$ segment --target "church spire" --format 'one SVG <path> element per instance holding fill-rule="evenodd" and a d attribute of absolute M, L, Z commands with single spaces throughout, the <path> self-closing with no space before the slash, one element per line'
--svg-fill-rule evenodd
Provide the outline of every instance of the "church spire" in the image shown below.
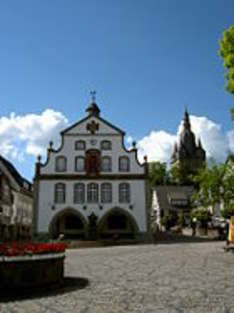
<path fill-rule="evenodd" d="M 201 139 L 199 136 L 198 143 L 198 147 L 201 149 L 203 149 Z"/>
<path fill-rule="evenodd" d="M 89 116 L 99 116 L 100 114 L 100 110 L 97 104 L 96 103 L 96 91 L 92 91 L 90 92 L 91 98 L 91 103 L 86 110 L 86 112 L 87 112 Z"/>
<path fill-rule="evenodd" d="M 191 127 L 189 114 L 186 106 L 184 114 L 184 126 L 186 129 L 190 129 Z"/>

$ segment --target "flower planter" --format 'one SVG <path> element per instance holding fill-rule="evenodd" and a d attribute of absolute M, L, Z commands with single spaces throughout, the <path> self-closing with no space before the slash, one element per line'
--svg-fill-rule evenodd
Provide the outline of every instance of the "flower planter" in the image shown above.
<path fill-rule="evenodd" d="M 65 256 L 63 252 L 59 254 L 38 255 L 32 256 L 6 257 L 0 257 L 0 274 L 1 288 L 7 288 L 30 287 L 36 287 L 50 284 L 54 284 L 61 283 L 63 279 L 64 271 L 64 260 Z"/>
<path fill-rule="evenodd" d="M 9 288 L 11 289 L 25 287 L 37 287 L 47 285 L 62 283 L 64 274 L 65 245 L 59 244 L 33 244 L 14 244 L 9 246 L 5 245 L 0 245 L 0 253 L 1 251 L 0 260 L 0 288 Z"/>

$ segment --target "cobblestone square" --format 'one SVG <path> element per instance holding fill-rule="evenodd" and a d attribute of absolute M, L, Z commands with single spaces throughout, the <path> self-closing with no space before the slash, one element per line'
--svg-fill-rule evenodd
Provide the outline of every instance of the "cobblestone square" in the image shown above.
<path fill-rule="evenodd" d="M 0 303 L 0 313 L 6 313 L 67 312 L 98 313 L 111 312 L 115 313 L 126 312 L 137 312 L 141 313 L 148 312 L 195 312 L 199 313 L 206 312 L 234 312 L 234 254 L 226 253 L 222 250 L 224 243 L 210 242 L 212 243 L 192 243 L 145 245 L 68 250 L 66 260 L 66 276 L 85 278 L 89 280 L 89 284 L 85 288 L 75 290 L 61 294 L 35 297 L 34 299 L 25 299 Z"/>

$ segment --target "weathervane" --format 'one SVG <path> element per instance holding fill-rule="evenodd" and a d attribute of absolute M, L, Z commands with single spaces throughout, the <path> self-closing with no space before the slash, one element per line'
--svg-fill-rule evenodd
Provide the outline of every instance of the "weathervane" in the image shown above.
<path fill-rule="evenodd" d="M 90 91 L 91 99 L 93 103 L 96 101 L 96 91 L 94 90 L 95 91 Z"/>

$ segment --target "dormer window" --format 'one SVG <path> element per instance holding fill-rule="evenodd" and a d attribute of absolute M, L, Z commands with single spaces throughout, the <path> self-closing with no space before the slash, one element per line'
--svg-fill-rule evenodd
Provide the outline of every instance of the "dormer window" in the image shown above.
<path fill-rule="evenodd" d="M 122 172 L 129 172 L 130 170 L 130 162 L 128 157 L 127 156 L 123 156 L 119 158 L 119 171 Z"/>
<path fill-rule="evenodd" d="M 101 150 L 111 150 L 112 149 L 112 145 L 111 141 L 110 141 L 105 140 L 101 142 Z"/>
<path fill-rule="evenodd" d="M 66 157 L 62 156 L 58 156 L 57 158 L 56 156 L 55 165 L 55 171 L 58 172 L 65 172 L 67 169 L 67 161 Z"/>
<path fill-rule="evenodd" d="M 75 143 L 75 150 L 85 150 L 86 149 L 86 145 L 85 141 L 81 140 L 77 141 Z"/>

